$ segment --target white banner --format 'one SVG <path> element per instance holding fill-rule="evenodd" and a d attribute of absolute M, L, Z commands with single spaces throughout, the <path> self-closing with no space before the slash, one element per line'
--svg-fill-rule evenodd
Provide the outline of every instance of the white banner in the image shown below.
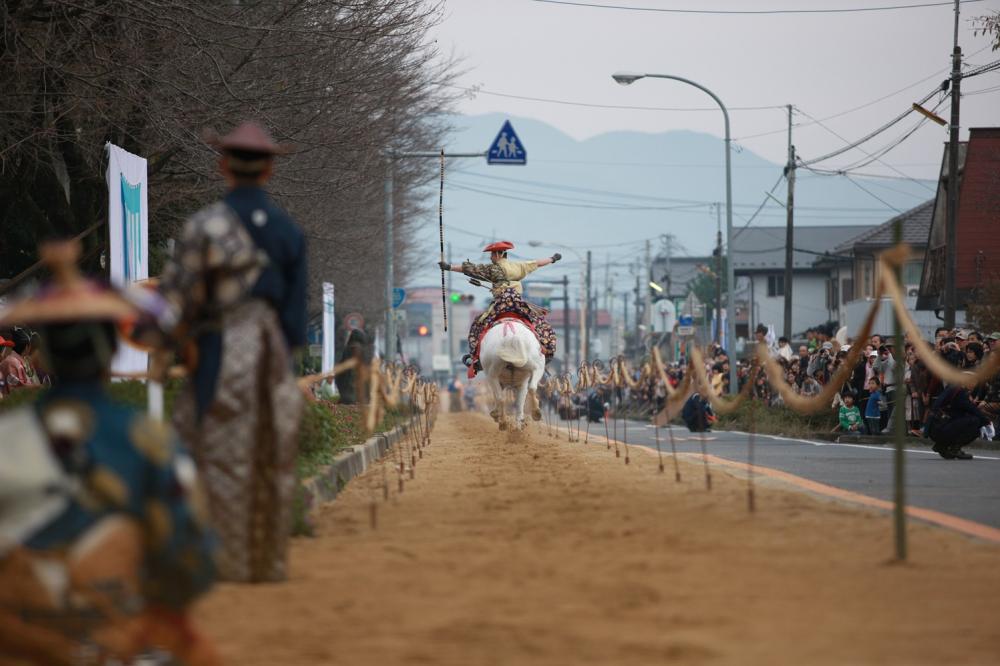
<path fill-rule="evenodd" d="M 108 256 L 111 283 L 118 286 L 148 278 L 148 194 L 147 159 L 132 154 L 108 142 L 106 146 L 108 153 L 107 181 L 109 190 L 108 210 L 109 240 Z M 147 354 L 122 344 L 112 364 L 113 372 L 145 372 L 147 368 Z"/>
<path fill-rule="evenodd" d="M 323 314 L 322 323 L 322 363 L 321 372 L 326 373 L 332 370 L 336 362 L 336 334 L 335 311 L 335 289 L 333 284 L 328 282 L 322 282 L 322 291 Z"/>

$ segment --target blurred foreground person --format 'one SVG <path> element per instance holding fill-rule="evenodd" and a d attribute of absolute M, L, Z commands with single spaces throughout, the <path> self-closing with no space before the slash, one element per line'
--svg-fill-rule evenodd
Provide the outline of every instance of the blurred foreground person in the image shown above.
<path fill-rule="evenodd" d="M 175 405 L 174 423 L 190 447 L 206 482 L 212 521 L 222 541 L 218 567 L 223 580 L 243 582 L 281 581 L 286 578 L 287 545 L 290 532 L 298 429 L 303 399 L 292 372 L 291 350 L 306 343 L 306 274 L 304 237 L 298 227 L 262 188 L 272 175 L 274 155 L 282 151 L 259 126 L 248 121 L 214 143 L 221 150 L 220 169 L 230 189 L 224 200 L 200 210 L 185 222 L 173 254 L 162 274 L 158 289 L 168 305 L 158 320 L 160 330 L 181 344 L 193 342 L 197 352 L 188 386 Z M 161 347 L 164 343 L 140 334 L 140 339 Z"/>
<path fill-rule="evenodd" d="M 0 467 L 0 664 L 122 664 L 141 654 L 184 664 L 217 664 L 213 649 L 189 625 L 186 609 L 213 581 L 212 544 L 196 469 L 167 428 L 110 399 L 103 388 L 116 347 L 115 322 L 136 316 L 131 306 L 119 296 L 82 280 L 74 269 L 80 246 L 70 242 L 44 245 L 41 252 L 57 281 L 35 298 L 17 303 L 0 314 L 0 322 L 37 324 L 42 360 L 58 381 L 37 403 L 12 410 L 0 416 L 3 463 Z"/>

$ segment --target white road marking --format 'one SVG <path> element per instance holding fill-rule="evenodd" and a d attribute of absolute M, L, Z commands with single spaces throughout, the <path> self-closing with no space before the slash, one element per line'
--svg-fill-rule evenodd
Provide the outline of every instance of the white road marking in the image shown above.
<path fill-rule="evenodd" d="M 782 441 L 788 441 L 807 444 L 818 447 L 833 446 L 868 449 L 872 450 L 893 451 L 893 447 L 833 442 L 822 442 L 757 433 L 756 436 L 769 438 Z M 905 452 L 937 456 L 937 452 L 920 449 L 912 449 L 904 448 Z M 1000 457 L 986 456 L 974 453 L 974 459 L 991 460 L 1000 460 Z M 749 433 L 738 431 L 716 431 L 720 433 L 727 433 L 739 435 L 749 436 Z"/>

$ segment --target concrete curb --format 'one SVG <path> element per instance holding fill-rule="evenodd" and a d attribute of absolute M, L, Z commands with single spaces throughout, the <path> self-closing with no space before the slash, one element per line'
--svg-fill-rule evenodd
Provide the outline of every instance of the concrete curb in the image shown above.
<path fill-rule="evenodd" d="M 301 485 L 307 507 L 313 507 L 322 502 L 331 502 L 349 481 L 365 472 L 372 464 L 384 456 L 401 440 L 406 436 L 406 429 L 413 426 L 414 418 L 408 422 L 400 425 L 385 433 L 377 433 L 361 444 L 346 448 L 334 458 L 334 462 L 325 467 L 317 474 L 302 481 Z"/>

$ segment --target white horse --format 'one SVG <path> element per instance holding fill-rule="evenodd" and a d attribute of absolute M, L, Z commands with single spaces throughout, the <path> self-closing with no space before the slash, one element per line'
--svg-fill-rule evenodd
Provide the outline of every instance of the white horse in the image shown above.
<path fill-rule="evenodd" d="M 524 409 L 526 398 L 530 398 L 529 406 L 533 420 L 541 420 L 542 416 L 537 395 L 537 388 L 545 370 L 545 360 L 539 343 L 533 331 L 523 322 L 515 318 L 500 318 L 483 336 L 480 349 L 480 360 L 487 383 L 493 396 L 494 407 L 490 414 L 499 424 L 501 430 L 506 430 L 509 425 L 504 403 L 504 390 L 511 389 L 515 392 L 514 429 L 521 430 L 525 427 Z"/>

